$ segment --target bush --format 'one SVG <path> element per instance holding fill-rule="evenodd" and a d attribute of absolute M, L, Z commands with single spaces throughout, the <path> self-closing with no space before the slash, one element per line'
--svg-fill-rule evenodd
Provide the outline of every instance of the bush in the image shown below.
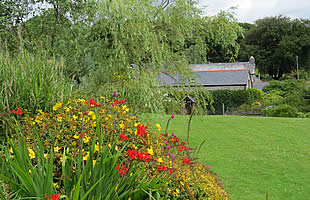
<path fill-rule="evenodd" d="M 245 104 L 252 104 L 254 101 L 254 94 L 253 90 L 249 89 L 250 90 L 217 90 L 211 91 L 211 92 L 213 99 L 213 105 L 215 110 L 215 114 L 221 114 L 222 112 L 222 103 L 223 105 L 224 103 L 226 110 L 228 106 L 229 109 L 234 108 L 238 108 L 240 105 Z"/>
<path fill-rule="evenodd" d="M 285 104 L 281 104 L 281 105 L 274 107 L 268 108 L 266 111 L 268 116 L 273 117 L 298 117 L 298 114 L 297 109 L 289 105 Z"/>
<path fill-rule="evenodd" d="M 0 179 L 6 182 L 16 197 L 38 197 L 42 198 L 44 194 L 61 194 L 71 198 L 77 195 L 82 197 L 86 195 L 86 199 L 144 199 L 153 197 L 165 199 L 199 199 L 203 198 L 220 199 L 229 199 L 225 191 L 214 174 L 204 165 L 195 161 L 191 156 L 193 152 L 186 142 L 182 141 L 173 133 L 162 131 L 160 125 L 156 124 L 157 130 L 142 124 L 130 111 L 124 100 L 115 99 L 111 100 L 101 97 L 101 102 L 92 100 L 74 99 L 66 103 L 59 102 L 53 106 L 53 112 L 44 112 L 40 109 L 35 117 L 25 117 L 21 129 L 21 134 L 12 139 L 10 146 L 6 146 L 4 150 L 2 169 Z M 167 128 L 169 123 L 175 116 L 171 116 L 168 121 Z M 14 185 L 10 179 L 19 184 Z M 20 166 L 17 171 L 16 166 Z"/>

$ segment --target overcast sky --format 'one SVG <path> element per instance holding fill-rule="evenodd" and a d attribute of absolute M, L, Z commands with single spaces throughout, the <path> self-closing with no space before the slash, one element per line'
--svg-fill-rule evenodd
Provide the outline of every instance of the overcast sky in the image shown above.
<path fill-rule="evenodd" d="M 222 10 L 226 10 L 232 7 L 238 7 L 234 11 L 239 22 L 243 22 L 254 23 L 256 19 L 261 19 L 265 17 L 276 16 L 280 15 L 280 14 L 294 18 L 305 18 L 310 19 L 310 0 L 199 0 L 199 7 L 203 9 L 203 10 L 206 15 L 215 15 L 218 11 Z"/>

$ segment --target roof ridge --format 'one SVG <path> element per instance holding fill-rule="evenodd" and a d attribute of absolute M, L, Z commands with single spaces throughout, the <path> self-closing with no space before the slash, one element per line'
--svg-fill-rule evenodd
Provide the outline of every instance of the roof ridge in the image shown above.
<path fill-rule="evenodd" d="M 250 70 L 248 69 L 225 69 L 221 70 L 205 70 L 191 71 L 194 72 L 204 72 L 217 71 L 237 71 L 246 70 Z"/>

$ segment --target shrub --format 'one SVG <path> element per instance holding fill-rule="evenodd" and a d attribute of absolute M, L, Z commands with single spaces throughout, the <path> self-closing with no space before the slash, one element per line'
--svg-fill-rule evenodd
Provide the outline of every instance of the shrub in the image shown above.
<path fill-rule="evenodd" d="M 281 105 L 275 107 L 269 108 L 266 111 L 268 116 L 273 117 L 298 117 L 298 114 L 297 109 L 289 105 L 285 104 L 281 104 Z"/>
<path fill-rule="evenodd" d="M 254 102 L 253 91 L 251 90 L 213 90 L 215 91 L 211 91 L 211 92 L 213 99 L 213 104 L 215 111 L 216 114 L 221 114 L 222 112 L 222 104 L 224 104 L 226 109 L 227 109 L 227 107 L 231 109 L 232 108 L 238 108 L 240 105 L 245 104 L 251 104 Z"/>
<path fill-rule="evenodd" d="M 9 151 L 9 147 L 6 147 L 5 164 L 7 178 L 0 177 L 7 181 L 11 178 L 17 183 L 23 183 L 19 176 L 14 175 L 14 163 L 24 166 L 22 170 L 27 176 L 27 180 L 34 180 L 36 176 L 32 174 L 47 168 L 41 163 L 52 162 L 53 178 L 43 172 L 39 176 L 48 176 L 45 180 L 54 184 L 53 191 L 48 192 L 57 193 L 71 197 L 77 195 L 88 195 L 86 199 L 111 199 L 115 198 L 122 199 L 143 199 L 155 196 L 165 199 L 198 199 L 206 197 L 213 199 L 228 199 L 227 194 L 214 174 L 203 165 L 195 161 L 196 159 L 191 157 L 192 151 L 186 142 L 182 141 L 173 133 L 161 131 L 161 126 L 157 124 L 157 130 L 142 124 L 130 111 L 124 100 L 115 99 L 111 100 L 101 97 L 101 102 L 92 100 L 74 99 L 66 103 L 59 102 L 53 106 L 53 112 L 44 112 L 40 109 L 35 117 L 25 117 L 21 130 L 22 137 L 16 137 L 11 144 L 14 156 Z M 15 187 L 13 191 L 22 197 L 33 197 L 30 193 L 24 194 L 18 190 L 23 191 L 28 189 Z M 26 161 L 19 161 L 19 152 L 24 155 Z M 40 192 L 35 194 L 41 195 L 46 191 L 41 188 Z M 100 196 L 104 189 L 105 193 L 111 196 Z M 40 188 L 40 183 L 31 187 Z M 20 148 L 16 148 L 16 144 L 21 144 Z M 172 115 L 168 122 L 174 118 Z M 31 172 L 27 171 L 30 166 Z M 78 192 L 79 185 L 82 186 Z M 12 182 L 7 183 L 11 186 Z"/>

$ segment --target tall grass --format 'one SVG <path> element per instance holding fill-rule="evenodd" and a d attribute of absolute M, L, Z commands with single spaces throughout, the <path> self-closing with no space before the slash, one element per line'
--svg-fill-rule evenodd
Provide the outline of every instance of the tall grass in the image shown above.
<path fill-rule="evenodd" d="M 4 135 L 4 131 L 7 127 L 9 118 L 8 115 L 9 111 L 21 107 L 23 112 L 26 110 L 33 114 L 38 108 L 48 112 L 57 101 L 66 101 L 66 99 L 70 94 L 70 81 L 65 76 L 63 72 L 63 62 L 58 61 L 54 58 L 51 58 L 44 54 L 38 54 L 34 55 L 26 52 L 21 53 L 13 56 L 9 54 L 7 50 L 0 47 L 0 127 L 0 136 Z"/>
<path fill-rule="evenodd" d="M 1 88 L 0 95 L 0 105 L 3 112 L 21 107 L 31 112 L 41 109 L 46 111 L 51 109 L 49 108 L 58 101 L 64 101 L 66 97 L 70 94 L 70 81 L 67 80 L 62 70 L 63 66 L 63 62 L 59 62 L 54 58 L 49 58 L 46 54 L 34 55 L 27 53 L 19 54 L 13 57 L 5 50 L 0 49 L 0 84 Z"/>

